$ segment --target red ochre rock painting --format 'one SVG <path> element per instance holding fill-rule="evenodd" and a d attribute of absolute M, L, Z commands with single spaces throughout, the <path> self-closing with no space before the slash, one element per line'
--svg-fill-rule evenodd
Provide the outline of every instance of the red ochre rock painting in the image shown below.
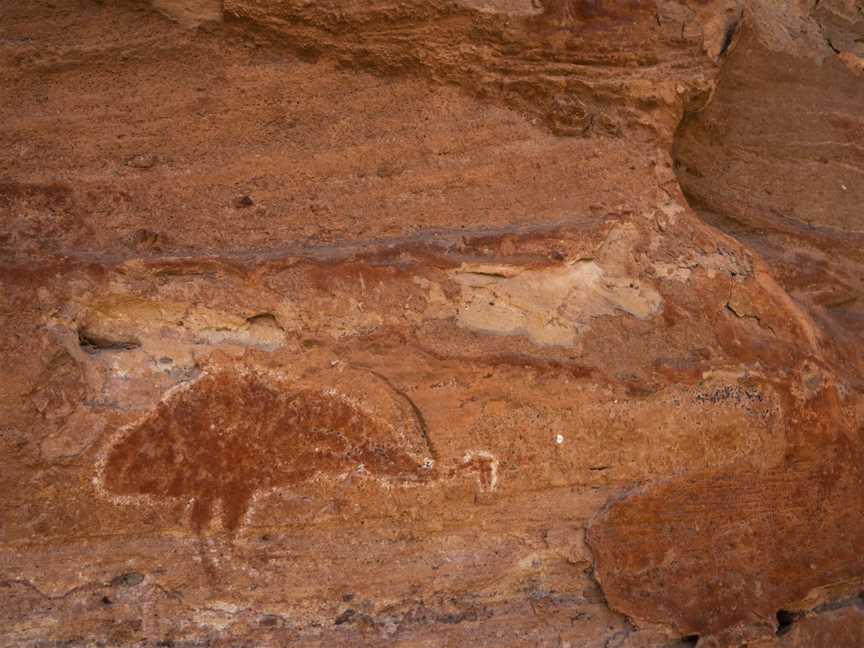
<path fill-rule="evenodd" d="M 465 470 L 476 473 L 476 479 L 480 492 L 494 492 L 497 486 L 498 478 L 498 461 L 493 454 L 483 451 L 467 452 L 459 468 Z"/>
<path fill-rule="evenodd" d="M 191 501 L 191 528 L 202 534 L 219 513 L 223 529 L 233 534 L 240 527 L 257 491 L 295 486 L 314 479 L 354 472 L 397 483 L 423 483 L 434 476 L 431 450 L 423 437 L 419 421 L 391 423 L 374 415 L 353 398 L 333 388 L 298 385 L 286 379 L 250 372 L 223 371 L 206 375 L 170 393 L 146 418 L 122 430 L 104 455 L 101 480 L 106 493 L 115 498 L 177 498 Z"/>

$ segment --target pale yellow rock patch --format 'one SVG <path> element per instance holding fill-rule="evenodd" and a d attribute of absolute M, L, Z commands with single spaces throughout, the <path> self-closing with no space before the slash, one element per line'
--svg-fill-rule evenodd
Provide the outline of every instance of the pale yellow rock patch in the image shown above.
<path fill-rule="evenodd" d="M 662 306 L 662 299 L 657 291 L 630 277 L 609 275 L 595 261 L 579 261 L 565 265 L 542 270 L 521 270 L 515 267 L 496 266 L 492 268 L 464 266 L 452 274 L 462 288 L 461 304 L 456 318 L 460 325 L 477 331 L 510 335 L 524 335 L 537 344 L 569 346 L 574 344 L 579 334 L 586 329 L 591 318 L 624 313 L 640 319 L 647 319 L 659 312 Z"/>

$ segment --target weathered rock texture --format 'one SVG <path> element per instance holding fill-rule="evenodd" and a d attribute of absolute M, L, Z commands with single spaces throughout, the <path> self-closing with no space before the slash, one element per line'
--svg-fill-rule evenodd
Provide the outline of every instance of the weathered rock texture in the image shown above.
<path fill-rule="evenodd" d="M 0 1 L 0 358 L 0 644 L 9 646 L 182 645 L 647 647 L 654 646 L 858 647 L 864 644 L 864 7 L 860 0 L 282 0 Z"/>

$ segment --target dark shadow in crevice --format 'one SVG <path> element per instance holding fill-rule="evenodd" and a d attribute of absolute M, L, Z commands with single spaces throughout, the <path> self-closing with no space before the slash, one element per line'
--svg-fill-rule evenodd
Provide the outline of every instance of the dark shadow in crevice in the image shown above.
<path fill-rule="evenodd" d="M 93 354 L 102 351 L 126 351 L 139 348 L 141 344 L 139 340 L 132 338 L 123 339 L 121 338 L 112 338 L 102 335 L 96 334 L 83 327 L 77 330 L 78 336 L 79 347 L 86 352 Z"/>
<path fill-rule="evenodd" d="M 792 628 L 795 623 L 803 617 L 803 613 L 790 611 L 781 608 L 776 614 L 777 623 L 776 636 L 782 636 L 788 633 Z"/>

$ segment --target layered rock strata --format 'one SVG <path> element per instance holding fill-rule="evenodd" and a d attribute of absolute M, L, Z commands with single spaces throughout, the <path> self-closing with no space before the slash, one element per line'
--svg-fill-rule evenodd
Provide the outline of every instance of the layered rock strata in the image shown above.
<path fill-rule="evenodd" d="M 0 641 L 3 645 L 592 646 L 861 646 L 864 543 L 862 215 L 864 160 L 864 5 L 854 0 L 430 0 L 156 0 L 152 2 L 0 2 L 0 282 L 0 358 Z"/>

